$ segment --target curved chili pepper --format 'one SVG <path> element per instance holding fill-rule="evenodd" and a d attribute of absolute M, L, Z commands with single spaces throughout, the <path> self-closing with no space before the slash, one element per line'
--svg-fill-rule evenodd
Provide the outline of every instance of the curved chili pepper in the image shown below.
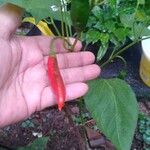
<path fill-rule="evenodd" d="M 66 96 L 66 91 L 64 83 L 61 75 L 59 69 L 57 59 L 55 54 L 50 54 L 48 58 L 48 75 L 51 87 L 54 93 L 55 97 L 57 101 L 59 111 L 61 111 L 64 105 Z"/>

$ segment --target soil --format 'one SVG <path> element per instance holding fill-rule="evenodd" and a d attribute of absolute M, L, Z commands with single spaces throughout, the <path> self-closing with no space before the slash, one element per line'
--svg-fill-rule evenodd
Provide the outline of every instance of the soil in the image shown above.
<path fill-rule="evenodd" d="M 15 150 L 20 147 L 25 146 L 31 143 L 37 138 L 43 136 L 49 136 L 49 140 L 48 141 L 46 150 L 100 150 L 114 150 L 114 146 L 110 143 L 102 133 L 100 133 L 101 139 L 99 140 L 100 142 L 97 148 L 91 148 L 89 142 L 88 144 L 89 140 L 84 134 L 82 128 L 70 119 L 70 116 L 66 115 L 65 111 L 60 112 L 55 108 L 49 108 L 39 112 L 38 112 L 34 114 L 28 119 L 22 122 L 0 129 L 0 150 Z M 136 131 L 131 150 L 144 150 L 144 144 L 139 137 L 140 136 L 138 132 L 139 131 Z M 76 104 L 77 103 L 70 103 L 67 107 L 67 113 L 71 113 L 71 116 L 79 114 L 79 109 Z M 145 105 L 141 102 L 139 104 L 139 108 L 149 114 L 150 110 L 146 110 L 146 109 Z"/>
<path fill-rule="evenodd" d="M 47 150 L 75 150 L 80 150 L 82 149 L 83 141 L 81 135 L 80 135 L 77 127 L 71 125 L 73 124 L 69 122 L 69 121 L 67 116 L 65 115 L 64 111 L 60 112 L 59 113 L 57 109 L 53 108 L 54 109 L 46 109 L 40 112 L 38 112 L 33 115 L 27 120 L 25 122 L 21 122 L 4 128 L 5 129 L 0 129 L 0 149 L 3 148 L 13 150 L 26 145 L 30 143 L 37 138 L 36 134 L 40 136 L 49 136 L 50 138 L 47 145 Z"/>

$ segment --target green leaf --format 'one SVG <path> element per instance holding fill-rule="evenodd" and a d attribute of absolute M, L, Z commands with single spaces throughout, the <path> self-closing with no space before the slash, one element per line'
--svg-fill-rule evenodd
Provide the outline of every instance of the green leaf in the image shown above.
<path fill-rule="evenodd" d="M 134 14 L 129 14 L 125 13 L 120 15 L 120 20 L 122 24 L 126 27 L 132 27 L 135 21 Z"/>
<path fill-rule="evenodd" d="M 71 3 L 70 13 L 73 26 L 76 32 L 81 32 L 85 30 L 87 23 L 89 18 L 90 10 L 89 0 L 72 0 Z"/>
<path fill-rule="evenodd" d="M 145 0 L 138 0 L 138 4 L 144 5 L 145 4 Z"/>
<path fill-rule="evenodd" d="M 142 23 L 136 24 L 138 23 L 136 23 L 133 28 L 133 32 L 135 39 L 139 38 L 143 36 L 150 36 L 150 29 L 147 29 L 149 28 Z"/>
<path fill-rule="evenodd" d="M 95 6 L 92 10 L 93 15 L 100 20 L 102 20 L 103 16 L 103 13 L 100 7 L 99 6 Z"/>
<path fill-rule="evenodd" d="M 117 0 L 107 0 L 109 3 L 111 7 L 112 7 L 116 6 L 117 2 Z"/>
<path fill-rule="evenodd" d="M 37 22 L 42 19 L 46 18 L 50 16 L 54 18 L 54 19 L 58 19 L 62 18 L 60 16 L 60 8 L 61 4 L 60 0 L 44 0 L 44 3 L 43 0 L 4 0 L 0 2 L 2 3 L 0 4 L 4 3 L 8 3 L 6 2 L 12 3 L 26 9 L 27 12 L 31 13 L 36 20 L 36 22 Z"/>
<path fill-rule="evenodd" d="M 116 47 L 120 47 L 120 43 L 115 35 L 113 33 L 111 34 L 110 35 L 110 40 Z"/>
<path fill-rule="evenodd" d="M 104 44 L 106 45 L 101 45 L 98 51 L 97 57 L 97 61 L 100 61 L 106 53 L 108 48 L 108 44 Z"/>
<path fill-rule="evenodd" d="M 118 41 L 122 42 L 123 43 L 126 39 L 126 38 L 129 34 L 128 33 L 128 29 L 126 28 L 116 28 L 113 32 L 116 37 L 117 37 Z"/>
<path fill-rule="evenodd" d="M 103 24 L 99 21 L 93 26 L 96 30 L 97 29 L 101 31 L 106 32 L 106 27 L 103 25 L 105 24 Z"/>
<path fill-rule="evenodd" d="M 100 61 L 106 53 L 108 48 L 109 42 L 109 34 L 105 33 L 101 33 L 100 36 L 101 45 L 98 51 L 97 58 L 98 61 Z"/>
<path fill-rule="evenodd" d="M 23 147 L 16 149 L 19 150 L 45 150 L 48 139 L 48 137 L 40 137 L 42 138 L 38 138 L 35 140 L 34 141 L 30 146 Z"/>
<path fill-rule="evenodd" d="M 100 35 L 100 39 L 103 46 L 107 45 L 109 40 L 109 34 L 105 33 L 101 33 Z"/>
<path fill-rule="evenodd" d="M 87 23 L 87 27 L 89 27 L 93 26 L 93 23 L 94 25 L 97 21 L 95 17 L 94 16 L 90 16 Z"/>
<path fill-rule="evenodd" d="M 121 70 L 118 75 L 117 78 L 124 80 L 127 75 L 127 70 Z M 125 61 L 125 60 L 124 60 Z M 126 62 L 125 63 L 126 63 Z"/>
<path fill-rule="evenodd" d="M 88 30 L 88 32 L 86 34 L 86 42 L 89 43 L 95 43 L 99 40 L 100 40 L 101 37 L 101 33 L 99 31 L 92 29 L 94 30 Z"/>
<path fill-rule="evenodd" d="M 89 91 L 85 97 L 84 96 L 86 105 L 92 116 L 95 120 L 100 130 L 106 135 L 108 139 L 110 139 L 115 146 L 116 146 L 117 150 L 130 150 L 131 142 L 132 144 L 133 137 L 137 122 L 138 116 L 138 107 L 135 95 L 130 86 L 126 84 L 126 82 L 122 80 L 118 79 L 97 79 L 89 82 Z"/>
<path fill-rule="evenodd" d="M 101 4 L 104 0 L 89 0 L 89 2 L 92 9 L 95 5 L 97 5 Z"/>
<path fill-rule="evenodd" d="M 145 8 L 144 8 L 148 15 L 150 15 L 150 8 L 149 10 L 150 6 L 150 0 L 145 0 Z"/>
<path fill-rule="evenodd" d="M 105 21 L 104 24 L 105 27 L 110 33 L 114 31 L 116 27 L 115 26 L 116 22 L 112 20 L 107 20 L 109 21 Z"/>
<path fill-rule="evenodd" d="M 148 17 L 143 10 L 137 10 L 135 14 L 135 18 L 137 21 L 144 22 L 144 21 L 147 22 L 148 18 Z"/>

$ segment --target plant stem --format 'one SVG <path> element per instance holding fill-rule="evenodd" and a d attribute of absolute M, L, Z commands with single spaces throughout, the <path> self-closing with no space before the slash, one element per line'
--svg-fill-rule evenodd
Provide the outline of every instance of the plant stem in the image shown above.
<path fill-rule="evenodd" d="M 65 22 L 65 27 L 66 35 L 67 39 L 69 37 L 69 33 L 67 24 Z"/>
<path fill-rule="evenodd" d="M 131 43 L 123 48 L 119 51 L 116 53 L 110 58 L 101 65 L 101 69 L 103 67 L 115 58 L 123 52 L 134 45 L 135 44 L 143 40 L 149 39 L 150 37 L 150 36 L 147 37 L 139 39 L 136 40 Z"/>
<path fill-rule="evenodd" d="M 73 52 L 76 45 L 81 35 L 81 33 L 79 32 L 77 32 L 77 37 L 76 37 L 74 42 L 70 50 L 72 52 Z"/>
<path fill-rule="evenodd" d="M 62 11 L 63 8 L 61 3 L 61 28 L 62 36 L 64 37 L 65 36 L 64 31 L 64 22 L 63 9 Z"/>
<path fill-rule="evenodd" d="M 50 17 L 51 23 L 53 26 L 58 36 L 61 36 L 61 34 L 56 26 L 52 17 Z"/>
<path fill-rule="evenodd" d="M 65 12 L 67 12 L 66 6 L 65 5 L 64 0 L 60 1 L 62 2 L 62 6 L 64 10 L 64 14 L 63 16 L 64 18 L 65 24 L 64 22 L 65 26 L 65 30 L 67 39 L 69 36 L 69 30 L 68 32 L 69 28 L 68 30 L 67 19 L 66 18 L 68 17 L 64 16 L 65 15 Z M 62 15 L 63 13 L 63 12 L 62 10 Z"/>
<path fill-rule="evenodd" d="M 135 43 L 135 41 L 131 43 L 120 50 L 120 51 L 113 55 L 106 61 L 101 65 L 101 69 L 103 67 L 111 61 L 117 56 L 124 51 L 135 44 L 137 41 Z"/>
<path fill-rule="evenodd" d="M 86 43 L 83 49 L 83 51 L 87 51 L 86 50 L 88 46 L 88 44 Z"/>
<path fill-rule="evenodd" d="M 73 35 L 71 27 L 71 25 L 69 25 L 68 29 L 69 27 L 69 34 L 71 38 Z"/>

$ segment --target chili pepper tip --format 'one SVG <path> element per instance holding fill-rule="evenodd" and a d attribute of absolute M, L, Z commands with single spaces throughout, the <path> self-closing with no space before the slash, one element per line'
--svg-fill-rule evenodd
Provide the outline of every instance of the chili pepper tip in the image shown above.
<path fill-rule="evenodd" d="M 61 111 L 63 109 L 60 107 L 58 107 L 58 110 Z"/>
<path fill-rule="evenodd" d="M 64 104 L 58 104 L 58 110 L 61 111 L 64 106 Z"/>

